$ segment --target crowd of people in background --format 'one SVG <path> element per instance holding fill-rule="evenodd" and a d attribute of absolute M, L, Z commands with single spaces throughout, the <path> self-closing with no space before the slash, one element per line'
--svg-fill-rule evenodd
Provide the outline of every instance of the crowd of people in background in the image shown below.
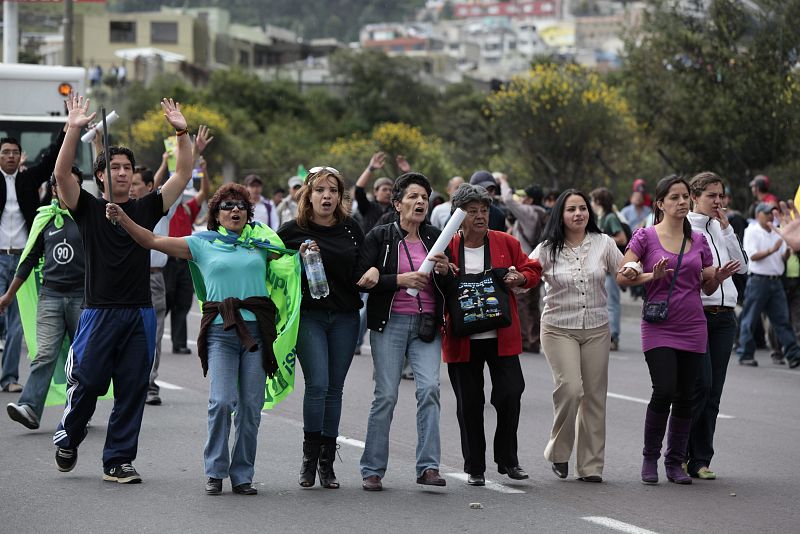
<path fill-rule="evenodd" d="M 770 340 L 774 365 L 800 366 L 800 220 L 795 209 L 771 194 L 769 177 L 759 174 L 750 183 L 754 201 L 747 216 L 732 209 L 730 183 L 712 172 L 660 178 L 651 197 L 645 180 L 636 178 L 621 210 L 610 189 L 547 191 L 532 180 L 484 170 L 450 178 L 443 194 L 401 154 L 392 155 L 400 176 L 388 176 L 387 153 L 374 152 L 352 188 L 335 167 L 314 167 L 269 190 L 274 181 L 252 174 L 212 192 L 204 154 L 214 137 L 201 125 L 193 138 L 178 104 L 166 98 L 160 104 L 176 136 L 176 154 L 165 154 L 157 171 L 138 165 L 131 149 L 100 144 L 92 175 L 101 193 L 97 198 L 81 187 L 83 173 L 72 164 L 80 132 L 95 118 L 86 99 L 70 96 L 66 127 L 40 161 L 21 170 L 22 146 L 13 138 L 0 139 L 0 309 L 4 342 L 0 389 L 21 396 L 6 406 L 10 418 L 30 429 L 39 429 L 50 382 L 59 364 L 67 376 L 64 412 L 53 437 L 57 469 L 72 471 L 97 401 L 113 382 L 114 398 L 103 455 L 103 479 L 123 483 L 142 481 L 134 466 L 144 408 L 162 404 L 157 378 L 166 316 L 170 316 L 172 353 L 190 354 L 186 320 L 195 291 L 203 304 L 197 351 L 210 384 L 204 467 L 207 495 L 218 495 L 227 477 L 235 494 L 254 495 L 253 476 L 265 383 L 280 372 L 276 323 L 286 314 L 271 282 L 279 258 L 319 254 L 328 284 L 321 296 L 305 271 L 288 272 L 299 285 L 299 333 L 293 345 L 305 379 L 299 486 L 339 488 L 334 466 L 346 377 L 354 356 L 360 354 L 367 328 L 374 370 L 374 393 L 360 465 L 364 491 L 381 491 L 388 466 L 390 428 L 402 378 L 414 379 L 417 405 L 416 483 L 428 486 L 446 486 L 440 467 L 440 365 L 445 362 L 455 398 L 467 484 L 485 485 L 484 367 L 493 381 L 490 401 L 498 413 L 492 457 L 498 472 L 518 481 L 529 477 L 519 461 L 517 434 L 525 385 L 519 355 L 543 352 L 552 371 L 554 421 L 543 455 L 558 478 L 567 478 L 574 448 L 576 477 L 583 482 L 603 482 L 609 353 L 621 348 L 621 291 L 642 299 L 641 342 L 653 389 L 645 417 L 641 482 L 655 485 L 665 436 L 664 462 L 667 480 L 680 484 L 713 479 L 714 432 L 730 357 L 734 350 L 741 366 L 756 367 L 755 350 Z M 23 334 L 33 361 L 26 386 L 18 383 Z M 456 211 L 465 216 L 456 234 L 441 236 Z M 186 194 L 194 165 L 201 170 L 194 193 Z M 206 232 L 194 226 L 207 200 Z M 228 450 L 232 412 L 236 438 Z M 169 157 L 177 158 L 172 174 L 167 170 Z"/>

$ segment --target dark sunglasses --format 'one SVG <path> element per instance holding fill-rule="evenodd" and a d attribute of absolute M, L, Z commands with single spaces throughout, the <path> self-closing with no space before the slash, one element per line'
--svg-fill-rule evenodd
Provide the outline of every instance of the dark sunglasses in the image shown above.
<path fill-rule="evenodd" d="M 219 209 L 223 211 L 230 211 L 236 208 L 242 211 L 246 210 L 247 205 L 244 201 L 240 200 L 236 201 L 230 200 L 226 200 L 219 203 Z"/>

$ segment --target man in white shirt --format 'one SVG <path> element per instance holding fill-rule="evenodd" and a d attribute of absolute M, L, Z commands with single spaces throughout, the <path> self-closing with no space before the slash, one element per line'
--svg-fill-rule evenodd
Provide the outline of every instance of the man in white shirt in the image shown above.
<path fill-rule="evenodd" d="M 297 210 L 297 201 L 300 195 L 300 190 L 303 185 L 303 179 L 298 176 L 292 176 L 288 181 L 289 193 L 281 202 L 277 208 L 278 217 L 280 226 L 296 218 Z"/>
<path fill-rule="evenodd" d="M 743 310 L 740 317 L 739 343 L 737 353 L 740 364 L 754 367 L 758 365 L 754 357 L 755 347 L 753 336 L 753 327 L 763 311 L 767 315 L 790 367 L 795 368 L 800 365 L 800 346 L 790 324 L 788 306 L 781 278 L 784 271 L 784 263 L 789 253 L 785 243 L 779 234 L 772 229 L 774 205 L 762 201 L 755 208 L 756 221 L 745 230 L 743 247 L 750 260 L 748 282 L 745 291 Z"/>
<path fill-rule="evenodd" d="M 148 392 L 145 403 L 149 405 L 161 405 L 160 390 L 156 382 L 160 360 L 161 347 L 167 310 L 166 301 L 166 287 L 163 272 L 168 260 L 168 256 L 162 252 L 150 250 L 150 283 L 151 297 L 156 314 L 157 323 L 154 362 L 150 375 Z M 136 166 L 131 182 L 130 197 L 134 199 L 142 198 L 155 189 L 154 173 L 145 166 Z M 170 221 L 180 205 L 180 196 L 164 216 L 159 220 L 153 230 L 154 235 L 168 236 Z"/>
<path fill-rule="evenodd" d="M 432 225 L 442 230 L 451 216 L 451 203 L 449 200 L 437 206 L 432 210 L 430 220 Z M 464 181 L 463 178 L 459 176 L 455 176 L 448 181 L 447 190 L 448 197 L 452 197 L 453 194 Z"/>
<path fill-rule="evenodd" d="M 261 177 L 255 174 L 250 174 L 244 178 L 244 184 L 250 194 L 250 200 L 254 208 L 254 221 L 258 221 L 264 223 L 274 230 L 277 230 L 279 226 L 279 220 L 277 211 L 270 201 L 262 196 L 263 184 Z"/>
<path fill-rule="evenodd" d="M 39 163 L 20 170 L 22 150 L 19 141 L 13 138 L 0 138 L 0 170 L 4 178 L 0 182 L 0 294 L 5 293 L 14 278 L 21 254 L 27 241 L 30 228 L 36 215 L 36 211 L 40 204 L 39 187 L 51 177 L 58 153 L 64 138 L 62 131 L 57 138 L 43 155 Z M 19 375 L 19 361 L 23 334 L 16 299 L 14 299 L 4 315 L 5 321 L 6 340 L 2 360 L 2 374 L 0 378 L 0 391 L 18 393 L 24 388 L 18 383 Z"/>

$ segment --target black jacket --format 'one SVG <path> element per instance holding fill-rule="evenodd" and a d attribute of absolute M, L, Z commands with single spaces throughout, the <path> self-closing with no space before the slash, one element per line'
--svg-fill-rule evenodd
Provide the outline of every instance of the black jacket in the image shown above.
<path fill-rule="evenodd" d="M 372 267 L 376 267 L 380 272 L 379 280 L 375 287 L 365 291 L 369 293 L 367 305 L 367 324 L 368 328 L 379 332 L 383 331 L 390 317 L 393 300 L 398 287 L 397 282 L 398 248 L 401 237 L 393 223 L 374 227 L 366 236 L 360 252 L 359 261 L 359 272 L 365 272 Z M 429 251 L 441 233 L 439 229 L 429 224 L 423 223 L 418 230 L 424 247 Z M 438 324 L 444 324 L 443 301 L 443 295 L 434 275 L 434 282 L 436 302 L 436 316 Z M 408 233 L 402 229 L 403 237 Z"/>
<path fill-rule="evenodd" d="M 41 204 L 39 193 L 39 187 L 50 178 L 53 172 L 57 157 L 64 139 L 65 133 L 61 131 L 54 143 L 50 145 L 42 157 L 40 163 L 18 172 L 15 181 L 15 185 L 17 200 L 26 225 L 26 234 L 29 233 L 38 208 Z M 4 211 L 7 199 L 6 180 L 0 180 L 0 219 Z"/>

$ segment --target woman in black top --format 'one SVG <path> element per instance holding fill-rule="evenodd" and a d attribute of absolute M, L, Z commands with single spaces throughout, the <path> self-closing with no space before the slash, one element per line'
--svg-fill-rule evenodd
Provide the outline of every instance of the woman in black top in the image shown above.
<path fill-rule="evenodd" d="M 299 480 L 301 487 L 312 487 L 315 482 L 315 472 L 319 469 L 320 483 L 325 488 L 339 488 L 333 468 L 341 412 L 343 385 L 354 354 L 359 326 L 359 313 L 362 303 L 356 283 L 359 278 L 357 271 L 358 250 L 364 239 L 360 226 L 348 216 L 343 205 L 344 182 L 339 172 L 329 167 L 313 168 L 299 194 L 297 219 L 284 224 L 277 232 L 287 247 L 305 250 L 304 241 L 311 240 L 310 248 L 320 252 L 326 273 L 330 294 L 318 299 L 312 298 L 305 275 L 303 278 L 301 316 L 297 346 L 298 357 L 305 377 L 303 458 Z"/>

